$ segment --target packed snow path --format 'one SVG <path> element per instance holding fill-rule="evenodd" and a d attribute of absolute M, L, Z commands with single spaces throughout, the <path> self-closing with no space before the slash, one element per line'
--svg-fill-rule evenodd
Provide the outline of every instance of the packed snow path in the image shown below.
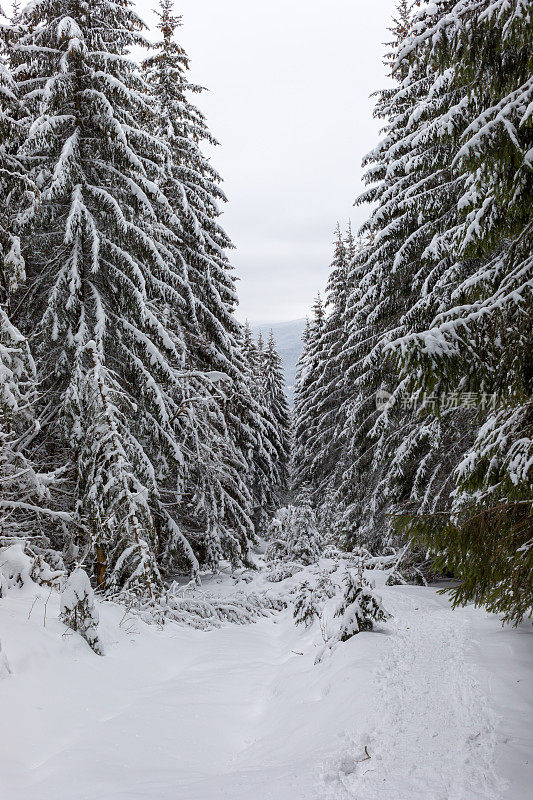
<path fill-rule="evenodd" d="M 493 800 L 502 797 L 505 784 L 495 773 L 498 718 L 485 697 L 468 654 L 473 624 L 461 614 L 437 607 L 424 608 L 422 601 L 408 609 L 403 598 L 401 620 L 394 623 L 395 630 L 384 650 L 382 662 L 375 671 L 375 705 L 374 724 L 369 735 L 365 733 L 355 739 L 334 770 L 326 777 L 334 785 L 328 795 L 333 798 L 368 798 L 385 800 Z"/>
<path fill-rule="evenodd" d="M 384 599 L 396 618 L 380 632 L 356 636 L 315 667 L 318 626 L 307 632 L 295 628 L 288 612 L 252 625 L 201 632 L 169 625 L 162 630 L 125 618 L 116 606 L 101 607 L 108 654 L 97 658 L 75 634 L 69 635 L 56 619 L 55 596 L 48 602 L 46 627 L 42 600 L 38 600 L 27 619 L 34 598 L 26 591 L 9 595 L 0 602 L 0 631 L 12 674 L 0 682 L 3 729 L 0 751 L 0 797 L 5 800 L 272 800 L 524 800 L 528 795 L 528 763 L 531 753 L 531 694 L 532 637 L 527 626 L 518 631 L 502 629 L 497 619 L 471 607 L 454 612 L 433 589 L 394 587 L 384 590 Z"/>

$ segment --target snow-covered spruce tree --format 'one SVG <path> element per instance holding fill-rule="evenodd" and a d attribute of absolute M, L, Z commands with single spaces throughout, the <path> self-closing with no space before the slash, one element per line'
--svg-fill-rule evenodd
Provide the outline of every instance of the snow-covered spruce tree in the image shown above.
<path fill-rule="evenodd" d="M 272 490 L 272 464 L 270 451 L 263 446 L 263 437 L 256 437 L 252 452 L 252 465 L 253 481 L 252 485 L 253 501 L 252 517 L 255 530 L 263 533 L 268 527 L 269 516 L 275 505 Z M 247 321 L 242 329 L 240 338 L 242 353 L 244 358 L 247 389 L 255 400 L 258 406 L 257 414 L 263 433 L 265 432 L 265 423 L 273 433 L 273 420 L 267 412 L 264 402 L 264 386 L 262 374 L 263 350 L 263 342 L 261 334 L 257 343 Z"/>
<path fill-rule="evenodd" d="M 269 534 L 270 543 L 266 553 L 267 560 L 284 560 L 309 565 L 314 564 L 320 557 L 322 549 L 322 539 L 317 527 L 315 513 L 309 504 L 296 506 L 290 505 L 279 509 L 271 521 L 268 534 Z"/>
<path fill-rule="evenodd" d="M 403 375 L 411 376 L 420 390 L 464 388 L 472 397 L 497 399 L 492 413 L 481 415 L 481 424 L 456 471 L 457 489 L 446 513 L 407 520 L 405 528 L 440 554 L 438 563 L 461 576 L 461 585 L 453 594 L 455 601 L 485 603 L 492 611 L 503 612 L 505 620 L 516 623 L 531 609 L 533 597 L 532 498 L 533 413 L 532 408 L 533 295 L 532 226 L 533 172 L 531 159 L 533 83 L 530 46 L 533 24 L 530 4 L 519 0 L 466 0 L 435 4 L 435 8 L 423 10 L 399 58 L 413 70 L 422 57 L 440 78 L 449 74 L 454 88 L 464 98 L 438 120 L 437 132 L 443 146 L 453 150 L 453 173 L 467 175 L 457 202 L 460 217 L 433 242 L 433 257 L 446 250 L 468 267 L 458 280 L 453 267 L 435 283 L 433 293 L 445 294 L 425 327 L 392 343 L 391 348 L 398 355 Z"/>
<path fill-rule="evenodd" d="M 365 579 L 360 572 L 351 571 L 346 573 L 345 580 L 345 592 L 334 615 L 341 618 L 338 630 L 329 644 L 346 641 L 357 633 L 365 631 L 372 631 L 376 623 L 385 621 L 391 617 L 383 606 L 381 598 L 375 591 L 374 585 Z"/>
<path fill-rule="evenodd" d="M 292 560 L 308 565 L 315 563 L 320 557 L 322 549 L 322 538 L 318 530 L 315 513 L 309 504 L 294 507 L 294 511 L 292 515 L 292 520 L 289 526 L 287 538 L 287 543 L 289 555 Z"/>
<path fill-rule="evenodd" d="M 263 375 L 264 391 L 263 401 L 273 418 L 277 436 L 273 444 L 276 450 L 276 458 L 280 482 L 279 491 L 287 488 L 289 464 L 291 448 L 291 416 L 285 389 L 281 358 L 277 349 L 273 333 L 271 330 L 264 352 L 262 371 Z"/>
<path fill-rule="evenodd" d="M 381 596 L 375 590 L 375 585 L 373 581 L 368 581 L 363 574 L 363 566 L 361 562 L 357 570 L 348 570 L 344 576 L 344 591 L 341 598 L 337 604 L 329 630 L 323 631 L 324 643 L 317 653 L 315 664 L 320 663 L 327 654 L 341 643 L 345 642 L 360 632 L 371 632 L 377 623 L 388 621 L 392 615 L 384 608 Z"/>
<path fill-rule="evenodd" d="M 8 307 L 9 298 L 24 278 L 25 270 L 24 261 L 20 253 L 20 241 L 15 232 L 17 214 L 21 212 L 24 206 L 35 201 L 36 187 L 26 178 L 23 167 L 16 155 L 24 134 L 24 113 L 17 96 L 17 86 L 8 66 L 7 51 L 9 44 L 9 33 L 2 31 L 4 35 L 0 40 L 2 47 L 0 51 L 0 263 L 1 267 L 0 300 L 4 309 Z"/>
<path fill-rule="evenodd" d="M 258 365 L 262 365 L 262 361 L 264 356 L 265 344 L 263 335 L 260 330 L 257 337 L 256 349 L 257 348 Z M 262 376 L 262 371 L 260 366 L 258 368 L 258 377 L 261 382 Z"/>
<path fill-rule="evenodd" d="M 99 616 L 95 601 L 94 592 L 87 574 L 82 568 L 76 568 L 68 577 L 61 593 L 60 610 L 60 619 L 69 628 L 79 633 L 87 642 L 96 654 L 103 655 L 103 649 L 98 632 Z"/>
<path fill-rule="evenodd" d="M 56 545 L 54 531 L 58 529 L 65 533 L 64 524 L 70 520 L 68 513 L 61 512 L 51 499 L 51 486 L 54 482 L 54 474 L 41 474 L 25 453 L 25 442 L 37 433 L 38 427 L 32 411 L 36 400 L 35 384 L 35 365 L 26 340 L 10 320 L 5 309 L 0 306 L 0 537 L 4 543 L 13 538 L 32 536 L 35 544 L 39 542 L 47 548 L 52 536 L 52 545 Z"/>
<path fill-rule="evenodd" d="M 348 398 L 345 393 L 347 388 L 340 371 L 340 365 L 347 339 L 346 310 L 350 286 L 348 278 L 349 265 L 355 254 L 356 245 L 350 226 L 344 239 L 339 225 L 337 225 L 334 254 L 326 294 L 325 308 L 326 312 L 320 343 L 320 356 L 314 371 L 314 396 L 312 404 L 314 420 L 313 434 L 308 439 L 306 446 L 309 470 L 306 476 L 308 485 L 312 486 L 311 501 L 321 512 L 323 526 L 329 528 L 333 521 L 332 509 L 329 502 L 333 489 L 333 479 L 337 472 L 337 465 L 342 453 L 345 427 L 345 414 Z"/>
<path fill-rule="evenodd" d="M 258 348 L 253 336 L 252 330 L 248 321 L 246 321 L 242 329 L 241 342 L 242 351 L 245 358 L 248 369 L 251 374 L 255 390 L 259 375 L 259 357 Z"/>
<path fill-rule="evenodd" d="M 100 585 L 108 590 L 130 589 L 150 594 L 161 579 L 155 557 L 160 544 L 173 539 L 192 571 L 197 560 L 172 515 L 185 479 L 183 443 L 187 424 L 182 411 L 188 388 L 182 373 L 185 351 L 182 333 L 168 321 L 168 308 L 182 305 L 183 284 L 172 265 L 173 211 L 160 189 L 167 154 L 166 145 L 148 130 L 157 110 L 136 65 L 126 53 L 130 47 L 143 44 L 142 24 L 128 3 L 63 0 L 44 0 L 23 10 L 13 48 L 22 101 L 32 123 L 19 155 L 40 190 L 40 205 L 27 218 L 23 232 L 23 254 L 26 260 L 27 293 L 16 317 L 24 332 L 39 331 L 35 351 L 42 397 L 42 434 L 36 445 L 46 454 L 48 469 L 70 462 L 70 509 L 90 531 L 90 541 L 79 542 L 89 548 Z M 164 494 L 170 482 L 173 494 Z"/>
<path fill-rule="evenodd" d="M 14 537 L 32 536 L 36 547 L 38 542 L 46 547 L 49 543 L 48 534 L 61 527 L 68 517 L 53 509 L 50 487 L 54 480 L 54 475 L 39 474 L 35 466 L 27 457 L 25 443 L 36 433 L 38 426 L 34 413 L 36 394 L 36 370 L 27 339 L 21 333 L 11 319 L 11 302 L 16 291 L 24 283 L 25 265 L 20 248 L 20 241 L 16 231 L 18 219 L 24 212 L 34 207 L 38 200 L 38 189 L 26 176 L 24 167 L 16 155 L 25 130 L 25 116 L 17 97 L 17 88 L 8 66 L 0 60 L 0 487 L 0 535 L 5 543 Z M 3 42 L 9 46 L 10 40 L 8 35 Z"/>
<path fill-rule="evenodd" d="M 440 308 L 452 286 L 443 285 L 438 293 L 432 291 L 436 281 L 453 266 L 456 275 L 466 268 L 443 250 L 433 259 L 435 237 L 457 222 L 457 203 L 465 178 L 464 173 L 452 173 L 453 148 L 440 140 L 436 122 L 463 99 L 453 82 L 453 73 L 439 74 L 423 57 L 411 67 L 404 62 L 394 68 L 395 86 L 379 94 L 375 115 L 386 122 L 382 142 L 364 159 L 368 167 L 365 179 L 371 186 L 357 201 L 374 203 L 377 207 L 362 230 L 364 241 L 351 266 L 349 282 L 354 288 L 348 302 L 348 341 L 339 358 L 340 375 L 346 383 L 345 395 L 348 399 L 344 452 L 338 462 L 335 502 L 341 513 L 341 527 L 349 543 L 361 544 L 376 552 L 395 540 L 390 513 L 406 507 L 421 514 L 445 508 L 453 486 L 452 473 L 472 435 L 473 412 L 453 405 L 437 409 L 430 393 L 414 392 L 408 376 L 399 376 L 398 368 L 386 347 L 391 340 L 418 328 Z M 396 57 L 410 22 L 401 3 L 391 55 Z"/>
<path fill-rule="evenodd" d="M 322 373 L 322 379 L 327 378 L 322 391 L 321 413 L 324 417 L 321 429 L 329 428 L 329 436 L 322 436 L 323 455 L 318 462 L 321 466 L 317 515 L 320 528 L 329 539 L 338 543 L 346 539 L 336 493 L 343 471 L 339 467 L 346 452 L 347 414 L 352 398 L 352 389 L 344 377 L 349 330 L 348 303 L 354 288 L 352 282 L 352 264 L 361 247 L 359 239 L 354 236 L 350 221 L 344 240 L 338 239 L 327 287 L 326 306 L 329 310 L 324 334 L 325 348 L 328 352 L 327 362 Z"/>
<path fill-rule="evenodd" d="M 293 420 L 293 431 L 292 474 L 294 486 L 297 490 L 307 484 L 312 490 L 315 485 L 313 478 L 311 444 L 314 440 L 319 422 L 316 415 L 317 389 L 317 379 L 323 365 L 322 350 L 323 345 L 322 336 L 325 326 L 326 313 L 321 298 L 317 297 L 313 307 L 313 315 L 304 332 L 302 353 L 298 361 L 295 386 Z"/>
<path fill-rule="evenodd" d="M 290 416 L 284 388 L 281 367 L 281 362 L 272 334 L 266 343 L 259 331 L 256 348 L 257 356 L 255 391 L 260 410 L 260 419 L 261 423 L 258 427 L 260 434 L 254 455 L 256 465 L 256 489 L 253 493 L 257 499 L 266 490 L 262 487 L 268 487 L 268 495 L 263 506 L 270 518 L 272 514 L 282 503 L 288 487 L 290 448 Z M 269 521 L 266 517 L 260 530 L 265 531 L 265 523 Z"/>
<path fill-rule="evenodd" d="M 2 535 L 6 535 L 13 513 L 8 505 L 21 499 L 21 484 L 27 472 L 25 464 L 17 453 L 16 434 L 17 423 L 20 419 L 20 410 L 27 408 L 27 392 L 34 377 L 34 365 L 25 339 L 11 322 L 8 315 L 10 298 L 24 276 L 25 266 L 20 251 L 20 241 L 13 231 L 17 196 L 25 182 L 21 167 L 14 154 L 17 148 L 22 114 L 16 95 L 16 85 L 6 65 L 0 61 L 0 480 L 2 484 L 2 495 L 0 502 L 3 508 L 4 521 L 1 528 Z"/>
<path fill-rule="evenodd" d="M 269 354 L 269 347 L 265 348 L 263 337 L 260 332 L 256 343 L 247 322 L 242 331 L 242 348 L 245 359 L 248 389 L 256 404 L 256 441 L 253 452 L 254 478 L 253 490 L 254 502 L 254 522 L 256 530 L 264 534 L 268 528 L 269 520 L 273 513 L 281 504 L 287 489 L 290 440 L 290 416 L 284 391 L 282 376 L 278 382 L 278 375 L 273 372 L 279 365 L 279 358 L 273 342 L 273 352 Z M 283 403 L 285 407 L 287 416 L 283 416 Z"/>
<path fill-rule="evenodd" d="M 196 379 L 195 390 L 204 400 L 196 403 L 199 428 L 192 451 L 201 453 L 192 485 L 185 493 L 187 518 L 199 517 L 200 542 L 197 533 L 192 533 L 200 549 L 200 561 L 215 565 L 222 554 L 235 562 L 247 557 L 248 541 L 254 529 L 264 526 L 262 509 L 274 505 L 272 487 L 278 481 L 275 455 L 270 444 L 272 429 L 259 399 L 252 394 L 246 360 L 241 349 L 241 327 L 234 317 L 236 295 L 232 270 L 225 252 L 232 245 L 218 222 L 218 204 L 226 199 L 220 187 L 220 178 L 201 150 L 201 143 L 217 144 L 208 130 L 203 116 L 188 98 L 202 89 L 188 81 L 188 57 L 174 38 L 181 19 L 174 15 L 172 1 L 162 0 L 158 14 L 161 39 L 155 46 L 155 53 L 144 62 L 146 78 L 157 103 L 158 115 L 151 122 L 153 134 L 166 143 L 166 159 L 162 187 L 175 213 L 175 220 L 169 223 L 176 240 L 170 244 L 175 270 L 184 286 L 184 304 L 178 313 L 185 341 L 187 365 L 198 371 L 219 372 L 228 376 L 228 381 L 215 387 Z M 201 534 L 202 527 L 210 531 L 207 538 Z"/>
<path fill-rule="evenodd" d="M 295 598 L 293 613 L 295 624 L 300 625 L 304 625 L 305 628 L 310 627 L 319 615 L 317 604 L 317 598 L 311 586 L 308 581 L 304 581 L 299 588 Z"/>

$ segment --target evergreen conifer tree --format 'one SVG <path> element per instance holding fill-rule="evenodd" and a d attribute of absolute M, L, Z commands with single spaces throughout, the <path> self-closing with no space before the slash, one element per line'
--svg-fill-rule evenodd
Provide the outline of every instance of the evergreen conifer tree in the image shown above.
<path fill-rule="evenodd" d="M 242 331 L 242 351 L 246 361 L 250 374 L 250 378 L 253 382 L 255 391 L 257 387 L 259 364 L 259 355 L 256 343 L 254 339 L 252 331 L 247 320 Z"/>
<path fill-rule="evenodd" d="M 533 326 L 531 205 L 533 184 L 531 158 L 532 137 L 531 12 L 521 0 L 503 3 L 496 0 L 439 2 L 432 9 L 421 8 L 415 25 L 398 58 L 404 69 L 416 69 L 419 63 L 427 64 L 441 82 L 448 80 L 461 99 L 437 117 L 433 125 L 441 147 L 450 151 L 452 175 L 463 176 L 456 202 L 458 216 L 435 237 L 427 261 L 434 269 L 445 252 L 453 259 L 427 292 L 427 306 L 436 313 L 419 321 L 419 328 L 390 344 L 399 359 L 401 370 L 419 391 L 448 392 L 464 389 L 479 407 L 476 440 L 466 442 L 456 474 L 457 489 L 444 514 L 409 519 L 407 527 L 440 553 L 439 564 L 455 571 L 463 580 L 454 595 L 457 602 L 473 600 L 505 614 L 506 619 L 518 622 L 531 605 L 533 552 L 531 545 L 533 422 L 530 403 L 533 390 L 531 360 Z"/>
<path fill-rule="evenodd" d="M 176 238 L 172 230 L 175 214 L 162 189 L 167 153 L 166 144 L 151 132 L 158 112 L 147 85 L 127 53 L 131 47 L 146 44 L 141 33 L 143 25 L 128 2 L 121 4 L 48 0 L 23 10 L 13 50 L 23 105 L 32 122 L 19 155 L 40 190 L 40 206 L 27 217 L 23 231 L 23 254 L 26 258 L 28 296 L 20 321 L 23 331 L 39 330 L 36 358 L 43 395 L 43 430 L 38 446 L 45 449 L 50 468 L 66 462 L 70 475 L 71 510 L 91 532 L 89 547 L 101 585 L 110 590 L 129 588 L 151 594 L 161 579 L 155 556 L 161 542 L 174 539 L 190 569 L 198 564 L 186 537 L 180 532 L 169 508 L 176 503 L 184 484 L 184 448 L 186 420 L 181 410 L 190 390 L 183 375 L 185 354 L 184 336 L 168 315 L 168 308 L 182 305 L 183 287 L 172 261 Z"/>
<path fill-rule="evenodd" d="M 84 638 L 95 653 L 103 656 L 103 647 L 99 637 L 99 616 L 95 601 L 94 592 L 87 574 L 82 568 L 76 568 L 69 576 L 61 593 L 60 616 L 61 621 L 69 628 L 77 632 Z"/>
<path fill-rule="evenodd" d="M 6 63 L 0 62 L 0 480 L 1 536 L 6 537 L 23 537 L 32 532 L 34 537 L 49 531 L 46 521 L 54 520 L 52 528 L 61 526 L 61 512 L 53 512 L 50 491 L 53 475 L 40 475 L 25 453 L 25 442 L 37 432 L 38 426 L 34 413 L 36 394 L 36 369 L 27 340 L 13 323 L 11 316 L 11 305 L 14 295 L 25 280 L 25 265 L 17 232 L 17 223 L 24 212 L 36 206 L 38 199 L 38 188 L 28 179 L 23 165 L 16 155 L 25 130 L 25 116 L 17 95 L 17 86 Z"/>
<path fill-rule="evenodd" d="M 358 633 L 373 630 L 375 623 L 387 621 L 391 616 L 383 607 L 381 598 L 374 590 L 374 585 L 365 579 L 360 572 L 348 571 L 345 576 L 345 590 L 344 595 L 338 606 L 335 615 L 341 618 L 339 629 L 330 642 L 330 646 L 335 643 L 344 642 Z"/>
<path fill-rule="evenodd" d="M 315 487 L 315 501 L 322 504 L 327 495 L 332 492 L 332 482 L 341 453 L 344 440 L 346 400 L 346 386 L 343 380 L 340 361 L 346 345 L 347 337 L 346 315 L 348 295 L 350 291 L 349 274 L 350 259 L 355 255 L 355 244 L 350 225 L 344 240 L 339 224 L 337 225 L 334 256 L 331 266 L 327 288 L 325 306 L 328 313 L 325 319 L 321 343 L 321 360 L 316 378 L 314 412 L 316 417 L 315 436 L 309 443 L 312 466 L 312 480 Z"/>
<path fill-rule="evenodd" d="M 316 602 L 317 598 L 313 590 L 308 581 L 304 581 L 299 588 L 295 597 L 293 615 L 296 625 L 302 625 L 306 628 L 310 627 L 319 614 Z"/>
<path fill-rule="evenodd" d="M 277 480 L 277 464 L 270 442 L 273 425 L 258 395 L 250 388 L 250 365 L 246 363 L 241 327 L 234 317 L 236 295 L 232 270 L 225 252 L 232 245 L 218 222 L 218 203 L 225 200 L 218 175 L 200 149 L 201 143 L 217 144 L 206 127 L 204 116 L 189 100 L 189 96 L 202 90 L 188 80 L 188 57 L 173 37 L 181 19 L 174 15 L 172 0 L 162 0 L 158 17 L 162 39 L 155 45 L 155 54 L 144 62 L 146 77 L 157 102 L 158 114 L 152 131 L 167 144 L 167 156 L 162 187 L 174 210 L 175 218 L 170 224 L 176 241 L 171 245 L 176 272 L 183 284 L 183 304 L 179 312 L 179 322 L 183 329 L 187 365 L 195 370 L 224 373 L 230 379 L 215 390 L 199 377 L 195 379 L 195 393 L 204 397 L 196 415 L 199 426 L 193 450 L 202 453 L 194 473 L 194 488 L 188 495 L 187 513 L 194 516 L 196 509 L 202 509 L 209 532 L 208 555 L 201 558 L 215 564 L 222 553 L 233 561 L 247 558 L 247 543 L 254 530 L 264 526 L 263 510 L 274 507 L 272 489 Z"/>
<path fill-rule="evenodd" d="M 410 27 L 406 3 L 400 3 L 389 62 L 394 64 L 395 87 L 380 93 L 375 113 L 386 122 L 385 135 L 378 147 L 366 157 L 366 180 L 371 186 L 357 201 L 378 203 L 376 209 L 363 227 L 364 243 L 352 262 L 349 282 L 354 288 L 348 303 L 347 316 L 348 338 L 340 358 L 347 402 L 346 446 L 339 463 L 335 501 L 341 513 L 341 527 L 349 540 L 378 551 L 394 539 L 390 513 L 407 506 L 421 513 L 443 509 L 453 488 L 452 473 L 471 434 L 473 413 L 456 407 L 445 408 L 439 416 L 430 393 L 414 392 L 407 376 L 400 378 L 397 366 L 387 348 L 391 340 L 414 329 L 435 312 L 435 305 L 443 302 L 443 295 L 430 293 L 435 283 L 451 265 L 451 256 L 443 251 L 436 263 L 426 257 L 434 248 L 435 238 L 457 220 L 457 203 L 465 177 L 451 172 L 451 150 L 436 134 L 435 121 L 461 98 L 449 74 L 442 79 L 423 59 L 412 68 L 395 60 Z M 465 267 L 453 261 L 456 272 Z"/>
<path fill-rule="evenodd" d="M 274 420 L 277 435 L 274 443 L 276 448 L 276 458 L 281 489 L 287 487 L 291 445 L 291 416 L 284 384 L 281 358 L 277 349 L 273 333 L 271 330 L 265 349 L 263 360 L 264 392 L 264 401 Z"/>
<path fill-rule="evenodd" d="M 322 337 L 325 328 L 326 316 L 323 302 L 318 295 L 313 307 L 313 317 L 306 327 L 303 337 L 303 348 L 297 367 L 295 390 L 294 417 L 294 439 L 292 459 L 292 472 L 294 487 L 297 491 L 306 485 L 314 489 L 315 485 L 313 478 L 311 441 L 313 442 L 319 422 L 315 413 L 317 377 L 323 362 L 322 353 L 323 344 Z"/>
<path fill-rule="evenodd" d="M 255 504 L 254 516 L 256 529 L 265 533 L 270 515 L 279 507 L 288 484 L 288 467 L 290 455 L 290 416 L 281 373 L 281 362 L 272 336 L 266 346 L 260 331 L 256 343 L 247 322 L 243 329 L 242 348 L 246 358 L 248 373 L 248 385 L 258 407 L 257 443 L 253 453 L 254 468 L 256 479 L 254 490 Z"/>
<path fill-rule="evenodd" d="M 531 144 L 530 18 L 522 3 L 440 1 L 430 6 L 422 5 L 410 22 L 408 4 L 400 3 L 389 62 L 397 85 L 380 94 L 375 114 L 386 121 L 385 137 L 367 159 L 369 189 L 359 200 L 376 203 L 376 209 L 363 228 L 364 244 L 353 260 L 349 278 L 353 291 L 347 302 L 348 341 L 341 351 L 339 373 L 345 377 L 348 406 L 345 440 L 338 463 L 335 500 L 348 541 L 378 550 L 395 539 L 392 515 L 402 511 L 399 524 L 440 555 L 436 564 L 456 571 L 463 581 L 454 598 L 487 603 L 515 622 L 521 618 L 531 600 L 531 553 L 528 533 L 531 527 L 531 233 L 531 168 L 528 161 Z M 500 398 L 492 412 L 489 398 Z"/>

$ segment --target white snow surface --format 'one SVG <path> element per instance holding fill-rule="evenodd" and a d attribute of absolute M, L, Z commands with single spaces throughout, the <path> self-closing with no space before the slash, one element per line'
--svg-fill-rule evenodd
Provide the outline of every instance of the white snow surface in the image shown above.
<path fill-rule="evenodd" d="M 315 665 L 315 656 L 322 641 L 318 622 L 307 630 L 294 626 L 291 608 L 254 624 L 201 631 L 168 624 L 163 628 L 143 623 L 116 604 L 99 602 L 100 634 L 107 655 L 97 656 L 85 641 L 58 621 L 59 593 L 32 583 L 10 589 L 0 601 L 0 638 L 9 669 L 0 679 L 0 699 L 3 720 L 0 744 L 0 797 L 4 800 L 355 800 L 525 800 L 531 796 L 533 635 L 530 624 L 516 629 L 502 628 L 498 618 L 472 606 L 452 611 L 447 600 L 432 587 L 384 586 L 385 573 L 373 570 L 385 606 L 395 617 L 374 632 L 358 634 Z M 228 574 L 204 579 L 209 592 L 235 592 L 235 579 Z M 295 585 L 298 575 L 280 584 L 267 584 L 260 574 L 249 583 L 237 582 L 237 589 L 254 590 Z"/>

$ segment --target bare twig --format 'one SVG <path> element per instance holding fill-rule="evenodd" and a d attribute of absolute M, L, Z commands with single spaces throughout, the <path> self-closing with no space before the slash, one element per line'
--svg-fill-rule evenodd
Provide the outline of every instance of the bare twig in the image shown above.
<path fill-rule="evenodd" d="M 46 625 L 46 623 L 47 605 L 52 593 L 53 588 L 51 586 L 50 588 L 49 594 L 44 604 L 44 606 L 43 627 L 47 626 Z"/>

